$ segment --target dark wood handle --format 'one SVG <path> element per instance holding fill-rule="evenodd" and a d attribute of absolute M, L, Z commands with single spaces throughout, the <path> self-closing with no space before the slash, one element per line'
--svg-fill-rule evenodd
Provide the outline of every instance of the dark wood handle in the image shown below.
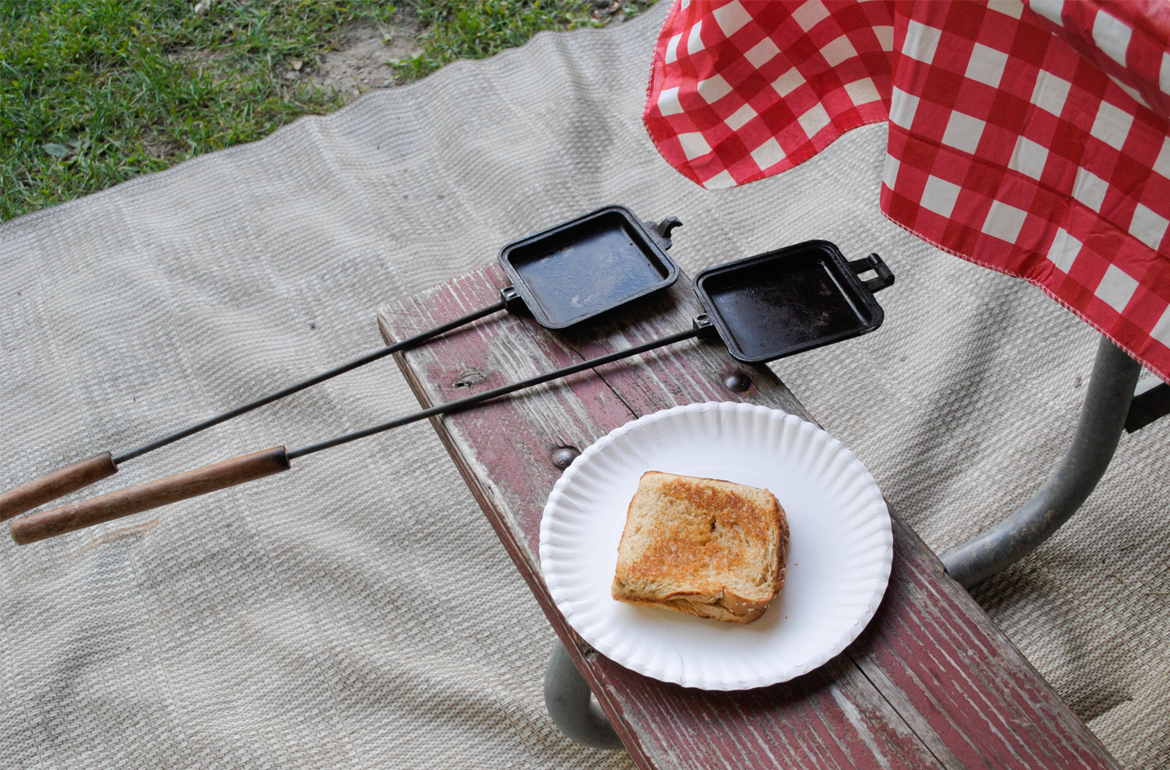
<path fill-rule="evenodd" d="M 110 453 L 106 452 L 75 463 L 0 495 L 0 522 L 23 513 L 115 474 L 118 471 Z"/>
<path fill-rule="evenodd" d="M 19 544 L 26 544 L 215 491 L 284 471 L 291 467 L 284 447 L 277 447 L 202 467 L 137 486 L 15 520 L 10 525 L 11 536 Z"/>

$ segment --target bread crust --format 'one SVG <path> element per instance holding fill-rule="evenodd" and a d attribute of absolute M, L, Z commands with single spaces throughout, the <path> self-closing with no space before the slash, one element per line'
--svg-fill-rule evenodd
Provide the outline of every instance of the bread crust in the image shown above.
<path fill-rule="evenodd" d="M 782 507 L 770 491 L 722 480 L 683 476 L 651 471 L 644 474 L 628 507 L 611 594 L 618 601 L 676 611 L 726 622 L 747 623 L 758 619 L 783 588 L 789 527 Z"/>

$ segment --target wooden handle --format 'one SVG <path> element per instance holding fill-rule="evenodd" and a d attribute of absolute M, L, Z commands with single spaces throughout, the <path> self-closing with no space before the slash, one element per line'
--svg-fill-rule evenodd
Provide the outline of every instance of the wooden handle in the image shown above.
<path fill-rule="evenodd" d="M 75 463 L 0 495 L 0 521 L 6 520 L 110 476 L 118 471 L 109 451 Z"/>
<path fill-rule="evenodd" d="M 10 524 L 10 532 L 16 543 L 22 545 L 211 492 L 288 470 L 290 464 L 284 447 L 276 447 L 178 474 L 169 477 L 15 520 Z"/>

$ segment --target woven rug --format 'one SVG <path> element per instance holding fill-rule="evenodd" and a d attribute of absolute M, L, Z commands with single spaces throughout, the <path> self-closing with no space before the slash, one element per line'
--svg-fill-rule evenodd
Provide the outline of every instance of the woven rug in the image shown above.
<path fill-rule="evenodd" d="M 666 2 L 617 28 L 540 35 L 527 46 L 481 62 L 459 62 L 414 85 L 371 93 L 330 117 L 302 119 L 261 142 L 229 149 L 0 226 L 0 488 L 10 488 L 101 450 L 117 453 L 380 346 L 374 308 L 488 263 L 506 242 L 609 203 L 624 203 L 644 218 L 681 217 L 672 254 L 688 272 L 810 238 L 832 239 L 851 259 L 878 250 L 898 277 L 880 297 L 887 321 L 877 333 L 780 362 L 775 369 L 816 416 L 866 463 L 896 509 L 940 553 L 1006 515 L 1030 495 L 1066 449 L 1086 385 L 1097 339 L 1089 328 L 1031 287 L 935 251 L 881 217 L 877 205 L 885 132 L 881 125 L 853 131 L 816 159 L 779 177 L 726 192 L 705 192 L 668 168 L 639 123 L 650 55 Z M 278 767 L 627 768 L 628 756 L 583 749 L 561 736 L 545 714 L 541 689 L 553 633 L 429 426 L 424 422 L 323 453 L 293 472 L 27 547 L 0 544 L 0 628 L 5 706 L 0 712 L 0 767 Z M 1082 511 L 1041 550 L 974 592 L 980 602 L 1127 768 L 1162 768 L 1170 764 L 1170 586 L 1167 577 L 1170 418 L 1123 438 L 1111 469 Z M 301 446 L 414 410 L 416 403 L 392 362 L 383 361 L 131 462 L 80 498 L 279 444 Z"/>

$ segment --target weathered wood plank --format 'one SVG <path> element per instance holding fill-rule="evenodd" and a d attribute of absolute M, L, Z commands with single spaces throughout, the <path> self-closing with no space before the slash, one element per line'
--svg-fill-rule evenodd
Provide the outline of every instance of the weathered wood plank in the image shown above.
<path fill-rule="evenodd" d="M 846 653 L 878 685 L 937 756 L 950 756 L 949 766 L 967 768 L 1119 767 L 1099 742 L 963 589 L 945 574 L 942 564 L 909 527 L 895 516 L 895 558 L 889 587 L 877 617 Z"/>
<path fill-rule="evenodd" d="M 1099 744 L 961 588 L 943 574 L 937 560 L 895 514 L 895 564 L 891 587 L 877 616 L 859 640 L 824 668 L 789 683 L 741 693 L 710 693 L 663 683 L 632 673 L 584 646 L 556 609 L 541 578 L 538 554 L 540 516 L 548 494 L 560 473 L 549 457 L 560 446 L 583 447 L 633 418 L 678 404 L 707 400 L 747 400 L 812 418 L 767 368 L 744 368 L 716 344 L 691 341 L 432 422 L 477 500 L 639 766 L 646 768 L 703 767 L 1115 767 Z M 499 314 L 399 358 L 400 367 L 424 406 L 443 402 L 683 330 L 700 309 L 684 278 L 679 285 L 640 307 L 575 331 L 550 334 L 525 317 Z M 386 340 L 401 339 L 495 301 L 505 278 L 493 265 L 432 290 L 381 308 L 378 319 Z M 723 379 L 734 371 L 749 374 L 754 385 L 744 394 L 726 390 Z"/>

